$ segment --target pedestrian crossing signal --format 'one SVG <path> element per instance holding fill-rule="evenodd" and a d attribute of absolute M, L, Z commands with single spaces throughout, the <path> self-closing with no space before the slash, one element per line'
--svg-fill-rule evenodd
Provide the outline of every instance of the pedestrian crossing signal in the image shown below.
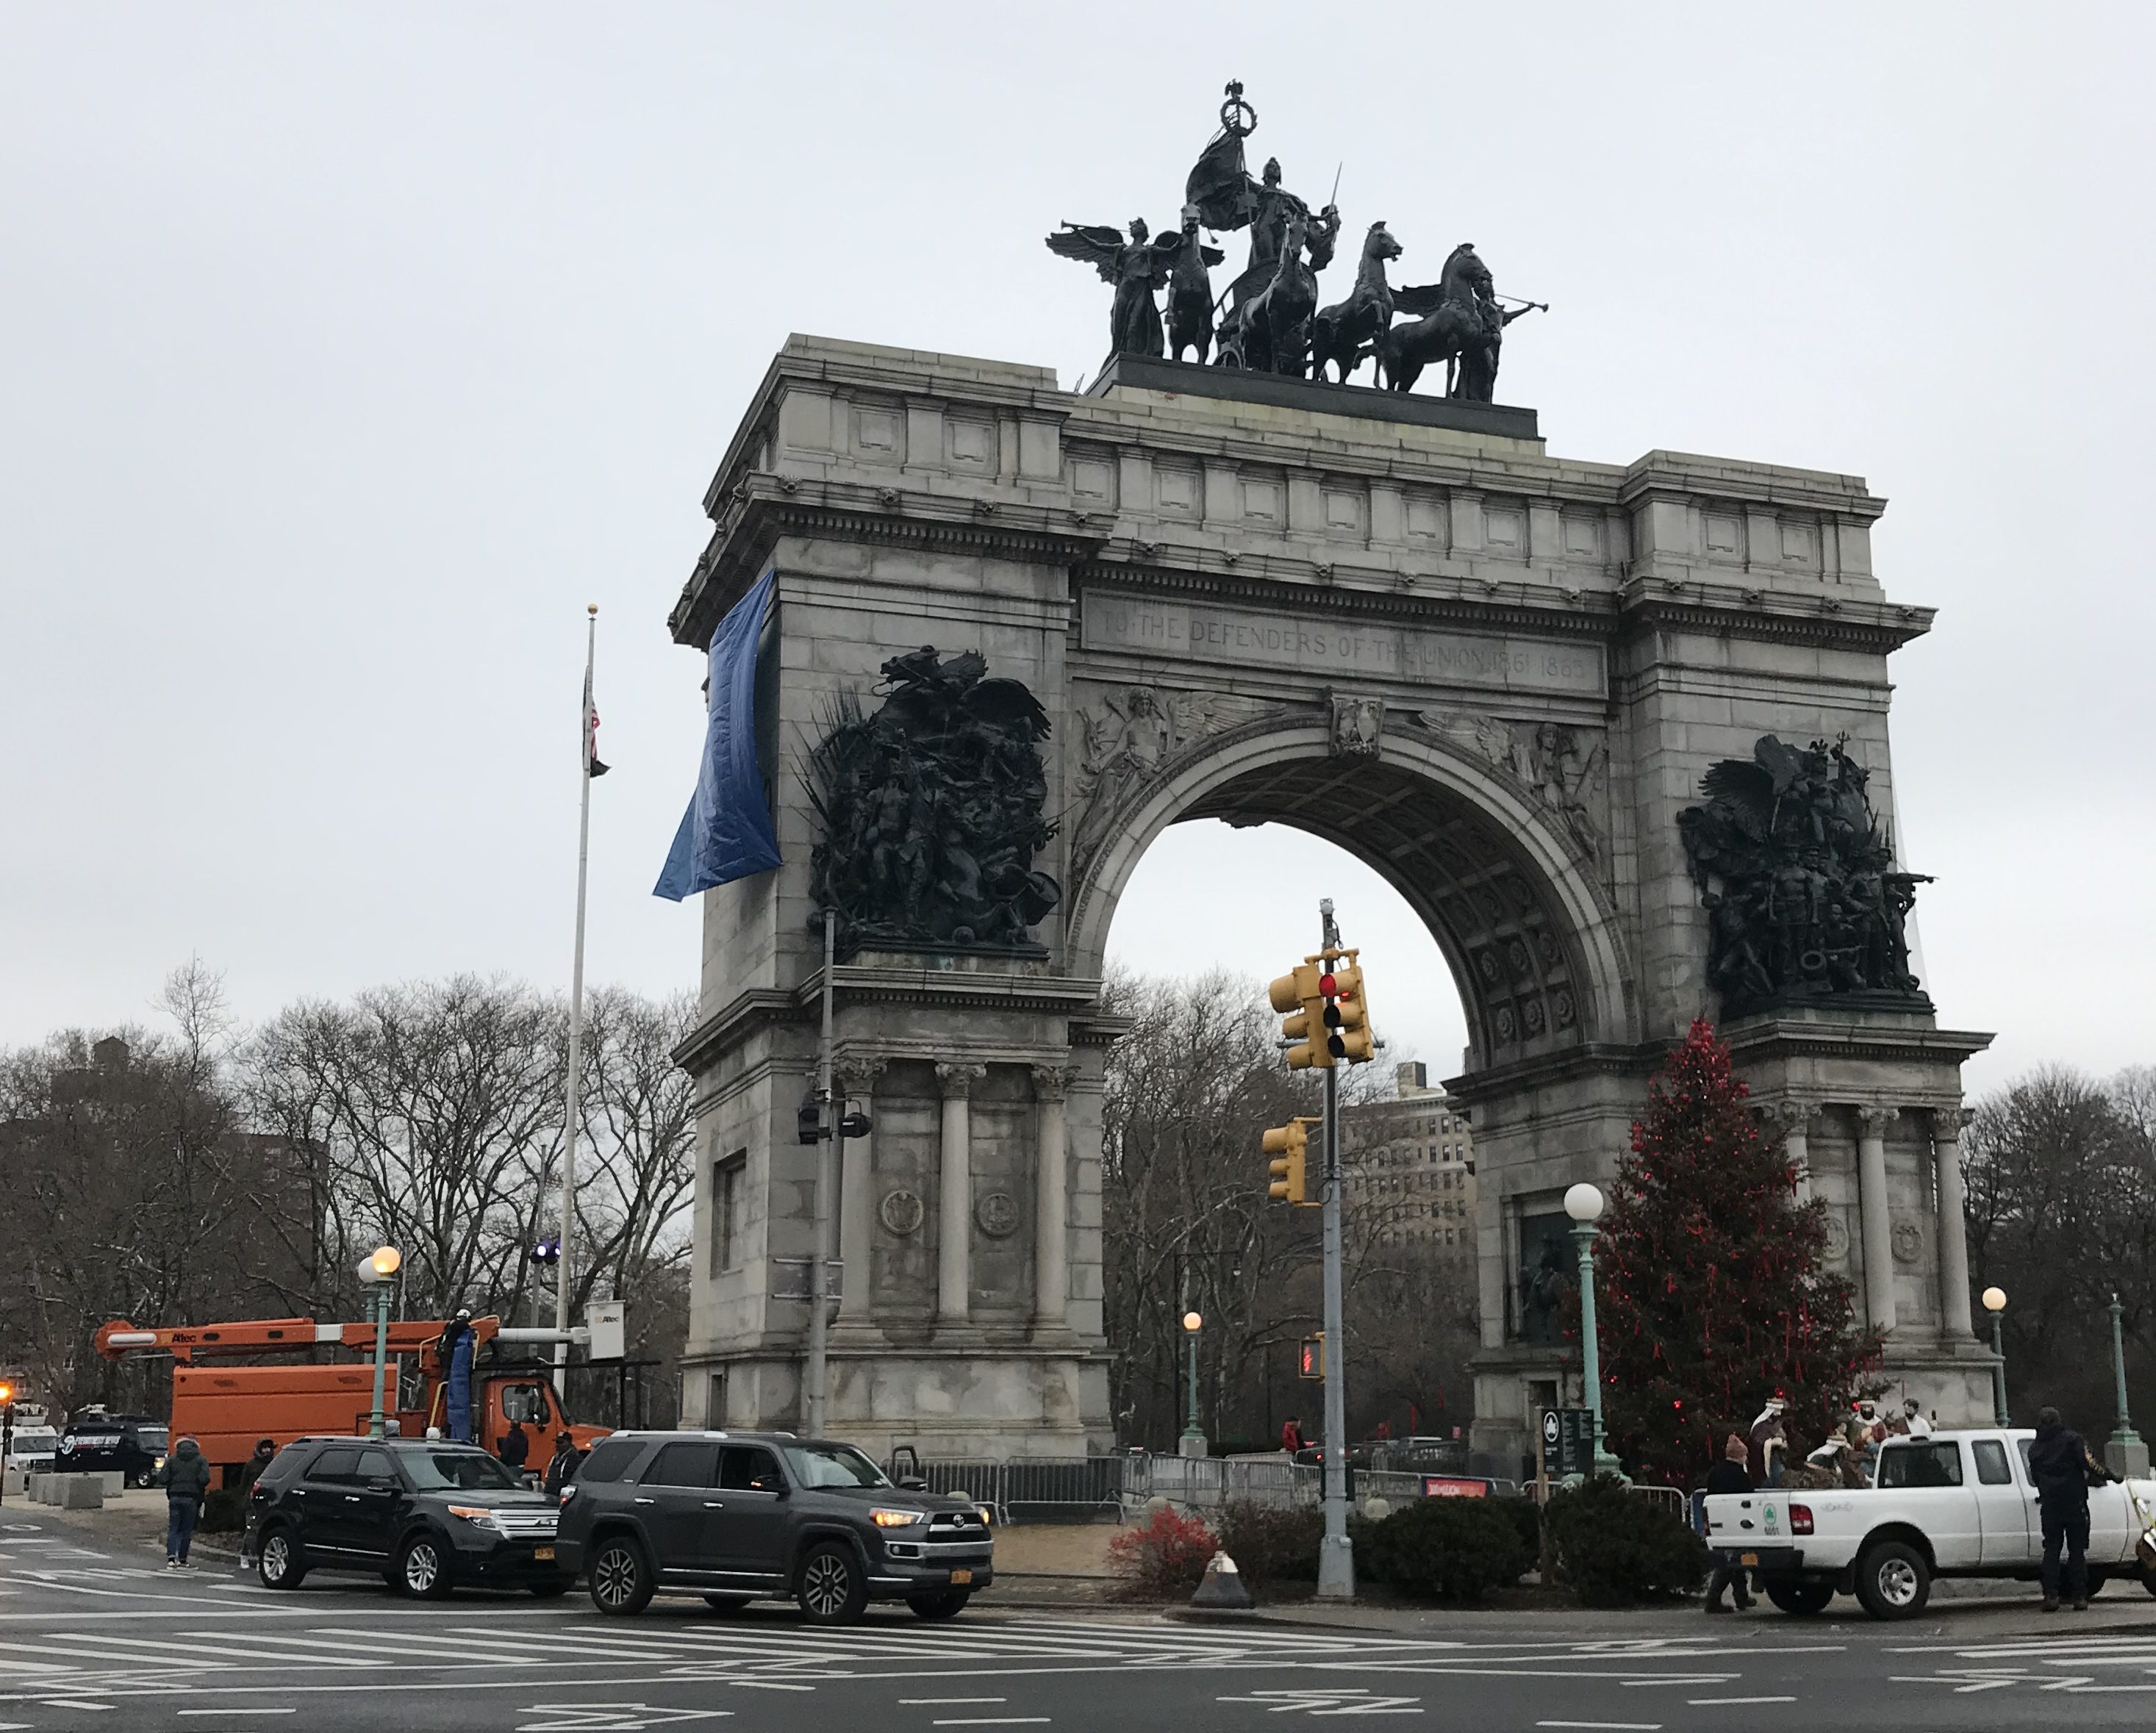
<path fill-rule="evenodd" d="M 1297 1375 L 1299 1378 L 1310 1381 L 1322 1381 L 1325 1376 L 1324 1363 L 1324 1336 L 1322 1332 L 1313 1336 L 1302 1339 L 1299 1344 Z"/>

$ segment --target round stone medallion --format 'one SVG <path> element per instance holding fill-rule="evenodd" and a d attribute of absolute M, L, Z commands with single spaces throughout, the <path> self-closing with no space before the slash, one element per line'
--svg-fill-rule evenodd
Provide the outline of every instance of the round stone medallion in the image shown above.
<path fill-rule="evenodd" d="M 925 1213 L 922 1200 L 916 1192 L 900 1187 L 889 1192 L 883 1199 L 880 1209 L 880 1218 L 887 1229 L 894 1234 L 902 1237 L 912 1234 L 921 1227 Z"/>
<path fill-rule="evenodd" d="M 1851 1240 L 1846 1226 L 1838 1216 L 1830 1215 L 1825 1223 L 1824 1248 L 1826 1256 L 1835 1260 L 1845 1259 L 1850 1250 Z"/>
<path fill-rule="evenodd" d="M 1913 1264 L 1918 1260 L 1922 1248 L 1922 1236 L 1920 1229 L 1915 1223 L 1905 1221 L 1893 1224 L 1891 1237 L 1892 1255 L 1897 1261 L 1904 1264 Z"/>
<path fill-rule="evenodd" d="M 1007 1238 L 1015 1232 L 1020 1220 L 1018 1202 L 1010 1193 L 998 1190 L 985 1193 L 978 1199 L 975 1214 L 978 1225 L 984 1234 L 995 1238 Z"/>

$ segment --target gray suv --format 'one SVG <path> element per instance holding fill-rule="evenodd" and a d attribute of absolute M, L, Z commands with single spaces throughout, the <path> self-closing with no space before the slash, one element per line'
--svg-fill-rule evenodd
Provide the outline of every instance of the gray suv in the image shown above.
<path fill-rule="evenodd" d="M 931 1495 L 917 1481 L 896 1485 L 862 1453 L 849 1445 L 780 1433 L 714 1432 L 616 1433 L 598 1442 L 564 1490 L 556 1547 L 561 1567 L 586 1576 L 594 1605 L 608 1616 L 639 1613 L 659 1588 L 701 1592 L 714 1609 L 734 1612 L 754 1598 L 793 1597 L 810 1621 L 836 1625 L 857 1620 L 870 1600 L 903 1600 L 923 1619 L 952 1618 L 993 1581 L 993 1541 L 982 1509 L 956 1497 Z"/>

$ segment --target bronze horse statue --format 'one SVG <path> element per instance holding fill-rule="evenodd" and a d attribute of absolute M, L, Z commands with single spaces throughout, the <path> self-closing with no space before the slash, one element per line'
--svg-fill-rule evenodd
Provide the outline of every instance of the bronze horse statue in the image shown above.
<path fill-rule="evenodd" d="M 1401 256 L 1402 249 L 1381 220 L 1371 225 L 1363 244 L 1355 287 L 1346 300 L 1317 311 L 1312 324 L 1312 377 L 1323 381 L 1328 361 L 1338 364 L 1340 382 L 1346 384 L 1367 354 L 1374 354 L 1378 341 L 1391 328 L 1395 299 L 1386 279 L 1385 264 Z"/>
<path fill-rule="evenodd" d="M 1242 304 L 1237 339 L 1240 365 L 1247 368 L 1302 377 L 1306 371 L 1311 321 L 1317 307 L 1317 278 L 1303 257 L 1309 220 L 1297 213 L 1288 218 L 1272 279 L 1263 290 Z"/>
<path fill-rule="evenodd" d="M 1375 351 L 1383 386 L 1399 393 L 1410 391 L 1424 367 L 1435 361 L 1451 361 L 1488 342 L 1485 308 L 1495 305 L 1492 276 L 1469 243 L 1462 243 L 1447 258 L 1439 285 L 1399 290 L 1393 297 L 1396 310 L 1425 315 L 1384 331 L 1376 340 Z M 1495 362 L 1487 370 L 1493 382 Z"/>
<path fill-rule="evenodd" d="M 1169 357 L 1180 361 L 1186 347 L 1194 348 L 1197 364 L 1206 364 L 1214 336 L 1214 308 L 1208 267 L 1222 263 L 1224 255 L 1220 249 L 1203 244 L 1198 238 L 1199 213 L 1195 207 L 1185 207 L 1181 232 L 1171 250 L 1159 244 L 1168 266 L 1168 326 L 1167 339 Z"/>

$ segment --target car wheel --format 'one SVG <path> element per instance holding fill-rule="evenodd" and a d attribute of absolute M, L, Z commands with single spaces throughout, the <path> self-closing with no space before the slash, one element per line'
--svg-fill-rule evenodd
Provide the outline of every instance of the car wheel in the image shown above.
<path fill-rule="evenodd" d="M 573 1577 L 563 1576 L 552 1580 L 535 1583 L 531 1586 L 531 1592 L 536 1597 L 542 1599 L 557 1598 L 566 1594 L 573 1583 Z"/>
<path fill-rule="evenodd" d="M 270 1529 L 262 1537 L 257 1564 L 258 1578 L 264 1587 L 275 1590 L 297 1589 L 307 1572 L 296 1539 L 283 1526 Z"/>
<path fill-rule="evenodd" d="M 849 1547 L 829 1541 L 814 1548 L 801 1563 L 796 1598 L 804 1615 L 813 1623 L 830 1625 L 850 1624 L 859 1620 L 867 1603 L 868 1592 L 865 1573 Z"/>
<path fill-rule="evenodd" d="M 1857 1564 L 1856 1589 L 1860 1600 L 1871 1616 L 1885 1621 L 1914 1618 L 1928 1602 L 1932 1573 L 1922 1554 L 1914 1547 L 1900 1541 L 1881 1541 L 1867 1549 Z"/>
<path fill-rule="evenodd" d="M 952 1589 L 909 1598 L 908 1604 L 916 1617 L 927 1621 L 936 1622 L 954 1618 L 965 1608 L 971 1598 L 971 1590 Z"/>
<path fill-rule="evenodd" d="M 126 1484 L 137 1489 L 149 1489 L 155 1486 L 155 1470 L 145 1469 L 129 1478 Z"/>
<path fill-rule="evenodd" d="M 2143 1585 L 2152 1596 L 2156 1596 L 2156 1563 L 2145 1567 L 2142 1574 Z"/>
<path fill-rule="evenodd" d="M 1816 1616 L 1825 1611 L 1833 1598 L 1834 1590 L 1830 1583 L 1799 1581 L 1773 1581 L 1763 1584 L 1763 1591 L 1771 1603 L 1785 1614 L 1804 1617 Z"/>
<path fill-rule="evenodd" d="M 654 1588 L 654 1574 L 640 1546 L 627 1536 L 615 1536 L 600 1543 L 593 1555 L 589 1568 L 589 1594 L 600 1613 L 611 1616 L 627 1616 L 640 1613 L 649 1602 Z"/>
<path fill-rule="evenodd" d="M 706 1594 L 703 1597 L 707 1606 L 715 1612 L 723 1615 L 737 1615 L 743 1612 L 751 1602 L 752 1597 L 746 1595 L 731 1594 Z"/>
<path fill-rule="evenodd" d="M 409 1598 L 437 1599 L 449 1594 L 453 1582 L 445 1549 L 432 1535 L 422 1533 L 408 1541 L 398 1556 L 393 1581 L 398 1592 Z"/>
<path fill-rule="evenodd" d="M 2087 1566 L 2086 1571 L 2086 1586 L 2087 1596 L 2092 1598 L 2099 1594 L 2110 1579 L 2108 1572 L 2098 1567 Z"/>

